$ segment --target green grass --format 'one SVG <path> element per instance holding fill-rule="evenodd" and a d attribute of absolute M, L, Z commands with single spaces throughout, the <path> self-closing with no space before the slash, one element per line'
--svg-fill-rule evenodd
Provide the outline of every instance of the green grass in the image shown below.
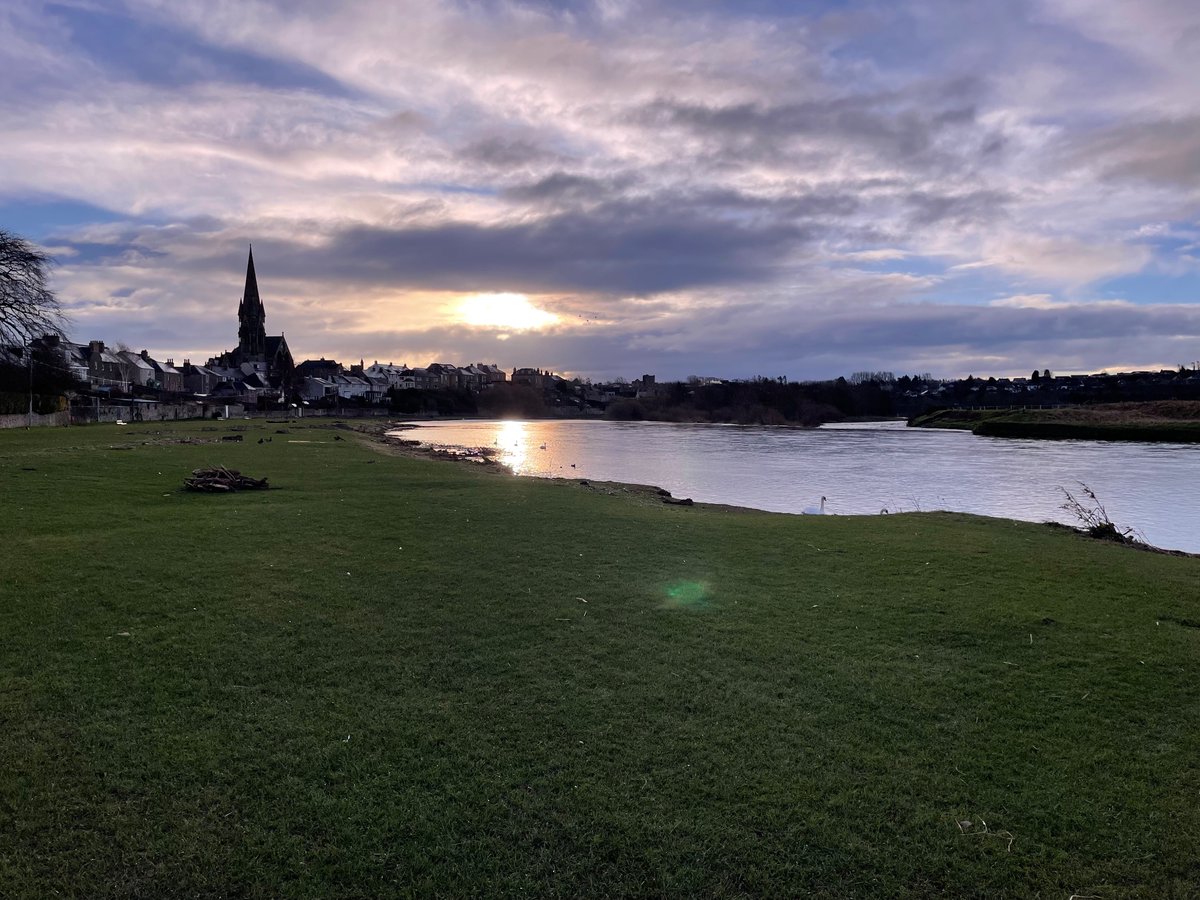
<path fill-rule="evenodd" d="M 164 443 L 222 435 L 193 423 L 0 432 L 0 896 L 631 896 L 1194 896 L 1199 880 L 1200 561 L 1093 542 L 1063 529 L 944 513 L 873 517 L 798 517 L 661 504 L 643 494 L 491 475 L 459 465 L 383 456 L 330 429 L 248 424 L 245 444 Z M 191 468 L 218 463 L 270 478 L 274 490 L 223 496 L 178 491 Z"/>

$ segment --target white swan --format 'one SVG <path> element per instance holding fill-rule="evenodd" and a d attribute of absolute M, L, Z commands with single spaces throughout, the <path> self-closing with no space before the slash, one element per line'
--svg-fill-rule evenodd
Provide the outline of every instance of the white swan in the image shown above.
<path fill-rule="evenodd" d="M 826 515 L 825 505 L 827 498 L 823 495 L 820 499 L 820 507 L 808 507 L 803 509 L 802 513 L 808 515 Z"/>

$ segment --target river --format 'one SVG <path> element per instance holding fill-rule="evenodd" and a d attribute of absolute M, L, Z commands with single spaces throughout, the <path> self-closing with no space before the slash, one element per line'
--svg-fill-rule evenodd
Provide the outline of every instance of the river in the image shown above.
<path fill-rule="evenodd" d="M 1112 521 L 1157 546 L 1200 553 L 1200 445 L 1086 441 L 1049 441 L 979 437 L 965 431 L 912 429 L 899 422 L 829 425 L 816 429 L 565 420 L 541 421 L 449 421 L 422 422 L 401 436 L 437 446 L 495 448 L 498 460 L 519 475 L 580 478 L 658 485 L 679 497 L 791 513 L 819 506 L 822 495 L 829 514 L 869 514 L 949 510 L 1032 521 L 1078 522 L 1062 508 L 1064 487 L 1078 494 L 1080 481 L 1089 486 L 1103 503 Z"/>

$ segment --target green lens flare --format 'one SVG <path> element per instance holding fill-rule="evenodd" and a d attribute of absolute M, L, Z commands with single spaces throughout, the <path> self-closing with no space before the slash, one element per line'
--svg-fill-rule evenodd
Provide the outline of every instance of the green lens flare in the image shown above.
<path fill-rule="evenodd" d="M 708 605 L 709 597 L 709 586 L 706 582 L 698 581 L 682 581 L 669 585 L 666 589 L 666 606 L 674 608 L 702 608 Z"/>

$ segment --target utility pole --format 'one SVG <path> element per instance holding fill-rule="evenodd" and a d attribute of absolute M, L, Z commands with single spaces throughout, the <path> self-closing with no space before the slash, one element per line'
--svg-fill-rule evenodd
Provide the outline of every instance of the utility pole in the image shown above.
<path fill-rule="evenodd" d="M 28 401 L 28 409 L 27 430 L 32 427 L 33 421 L 33 355 L 32 338 L 28 338 L 26 346 L 26 351 L 28 355 L 29 390 Z"/>

